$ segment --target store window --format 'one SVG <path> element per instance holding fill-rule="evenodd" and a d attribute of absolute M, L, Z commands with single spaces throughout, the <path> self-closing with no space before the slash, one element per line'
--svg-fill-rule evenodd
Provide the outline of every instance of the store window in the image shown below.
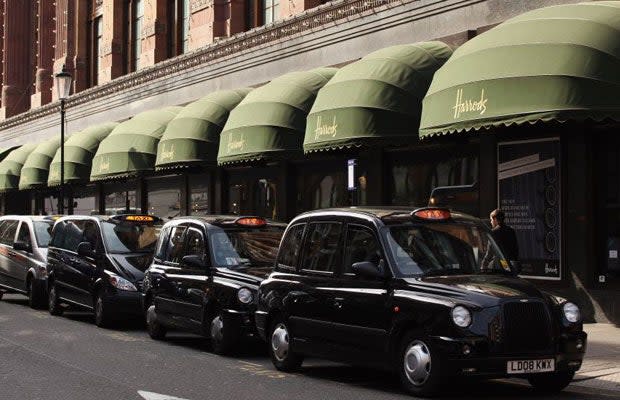
<path fill-rule="evenodd" d="M 272 175 L 272 171 L 267 168 L 261 169 L 258 168 L 253 171 L 245 171 L 232 174 L 228 191 L 228 212 L 235 214 L 253 214 L 275 220 L 279 219 L 279 212 L 276 195 L 278 188 L 277 180 Z"/>
<path fill-rule="evenodd" d="M 279 6 L 280 0 L 263 0 L 263 23 L 268 24 L 278 20 L 279 19 Z"/>
<path fill-rule="evenodd" d="M 140 213 L 141 211 L 137 196 L 137 191 L 131 188 L 136 187 L 136 181 L 131 181 L 123 184 L 107 184 L 104 189 L 105 193 L 104 206 L 106 215 L 111 215 L 127 213 Z"/>
<path fill-rule="evenodd" d="M 91 28 L 92 36 L 90 54 L 90 81 L 92 87 L 98 85 L 98 76 L 100 68 L 101 52 L 103 41 L 103 15 L 99 15 L 91 19 Z"/>
<path fill-rule="evenodd" d="M 595 164 L 598 171 L 595 175 L 597 181 L 599 205 L 595 209 L 596 228 L 600 239 L 595 241 L 599 248 L 598 253 L 603 255 L 596 280 L 599 284 L 606 285 L 620 283 L 620 145 L 614 135 L 597 138 L 595 160 Z"/>
<path fill-rule="evenodd" d="M 474 149 L 467 148 L 453 151 L 443 150 L 439 152 L 430 151 L 420 152 L 394 153 L 389 156 L 390 170 L 390 178 L 389 183 L 391 204 L 402 206 L 419 206 L 432 205 L 449 207 L 474 215 L 479 215 L 478 164 L 478 157 Z"/>
<path fill-rule="evenodd" d="M 197 216 L 210 214 L 209 192 L 210 184 L 209 177 L 206 175 L 194 175 L 190 177 L 190 182 L 189 215 L 193 215 Z"/>
<path fill-rule="evenodd" d="M 168 56 L 171 57 L 186 53 L 189 49 L 190 8 L 190 0 L 170 0 L 168 3 L 168 48 Z"/>
<path fill-rule="evenodd" d="M 181 191 L 184 181 L 181 176 L 160 177 L 147 180 L 148 200 L 148 213 L 159 217 L 166 220 L 182 215 L 182 204 Z"/>
<path fill-rule="evenodd" d="M 126 4 L 126 15 L 128 15 L 127 22 L 128 25 L 126 31 L 127 41 L 127 71 L 132 72 L 138 70 L 140 67 L 140 60 L 142 49 L 142 31 L 144 16 L 144 7 L 143 0 L 129 0 Z"/>
<path fill-rule="evenodd" d="M 258 215 L 269 218 L 274 219 L 277 217 L 276 212 L 277 208 L 276 203 L 276 199 L 277 185 L 274 179 L 261 178 L 256 181 L 254 186 L 255 196 L 255 209 Z"/>
<path fill-rule="evenodd" d="M 90 185 L 82 188 L 78 188 L 74 189 L 73 198 L 73 209 L 72 211 L 74 215 L 92 215 L 99 214 L 99 210 L 96 201 L 96 189 L 94 185 Z"/>
<path fill-rule="evenodd" d="M 338 160 L 337 162 L 323 161 L 317 161 L 301 166 L 299 170 L 304 172 L 297 175 L 297 185 L 298 191 L 296 213 L 323 208 L 338 207 L 347 207 L 354 204 L 361 205 L 366 205 L 367 190 L 369 184 L 367 174 L 359 164 L 357 167 L 356 177 L 354 177 L 356 184 L 356 191 L 352 192 L 348 191 L 348 183 L 347 166 L 346 161 Z"/>

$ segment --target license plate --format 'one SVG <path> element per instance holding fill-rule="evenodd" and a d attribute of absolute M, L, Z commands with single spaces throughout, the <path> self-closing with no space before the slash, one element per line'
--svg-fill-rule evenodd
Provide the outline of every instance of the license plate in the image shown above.
<path fill-rule="evenodd" d="M 523 360 L 507 361 L 507 374 L 519 374 L 534 373 L 553 372 L 555 369 L 555 359 L 540 359 L 536 360 Z"/>

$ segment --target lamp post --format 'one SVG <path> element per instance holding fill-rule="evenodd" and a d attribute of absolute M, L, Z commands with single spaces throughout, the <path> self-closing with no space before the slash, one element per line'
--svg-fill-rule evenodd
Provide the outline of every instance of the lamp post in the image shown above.
<path fill-rule="evenodd" d="M 59 214 L 64 214 L 64 139 L 65 115 L 65 102 L 69 95 L 72 81 L 72 77 L 66 70 L 65 66 L 64 64 L 61 71 L 55 75 L 55 81 L 59 100 L 60 98 L 61 130 L 60 147 L 61 153 L 60 179 L 59 202 L 58 210 Z"/>

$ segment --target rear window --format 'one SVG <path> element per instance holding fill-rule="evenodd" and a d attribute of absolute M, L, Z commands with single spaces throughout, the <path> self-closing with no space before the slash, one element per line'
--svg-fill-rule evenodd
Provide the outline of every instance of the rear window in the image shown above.
<path fill-rule="evenodd" d="M 223 229 L 219 227 L 212 227 L 209 231 L 209 242 L 215 265 L 219 267 L 235 268 L 247 266 L 251 265 L 256 266 L 270 266 L 274 264 L 277 255 L 279 243 L 283 233 L 283 228 L 277 227 L 267 227 L 259 229 Z"/>
<path fill-rule="evenodd" d="M 156 244 L 161 226 L 153 221 L 131 221 L 123 219 L 116 219 L 112 218 L 101 223 L 104 238 L 107 248 L 110 253 L 142 253 L 153 252 Z"/>
<path fill-rule="evenodd" d="M 51 233 L 53 225 L 53 221 L 34 221 L 33 223 L 34 227 L 34 231 L 38 247 L 45 248 L 49 245 L 51 237 Z"/>

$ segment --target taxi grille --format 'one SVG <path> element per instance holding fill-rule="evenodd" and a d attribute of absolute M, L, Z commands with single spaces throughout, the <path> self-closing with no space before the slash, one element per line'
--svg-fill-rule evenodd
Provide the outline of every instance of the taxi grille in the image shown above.
<path fill-rule="evenodd" d="M 503 343 L 504 351 L 508 353 L 532 353 L 551 350 L 552 346 L 552 337 L 550 316 L 543 302 L 529 301 L 527 302 L 511 302 L 503 304 Z"/>

